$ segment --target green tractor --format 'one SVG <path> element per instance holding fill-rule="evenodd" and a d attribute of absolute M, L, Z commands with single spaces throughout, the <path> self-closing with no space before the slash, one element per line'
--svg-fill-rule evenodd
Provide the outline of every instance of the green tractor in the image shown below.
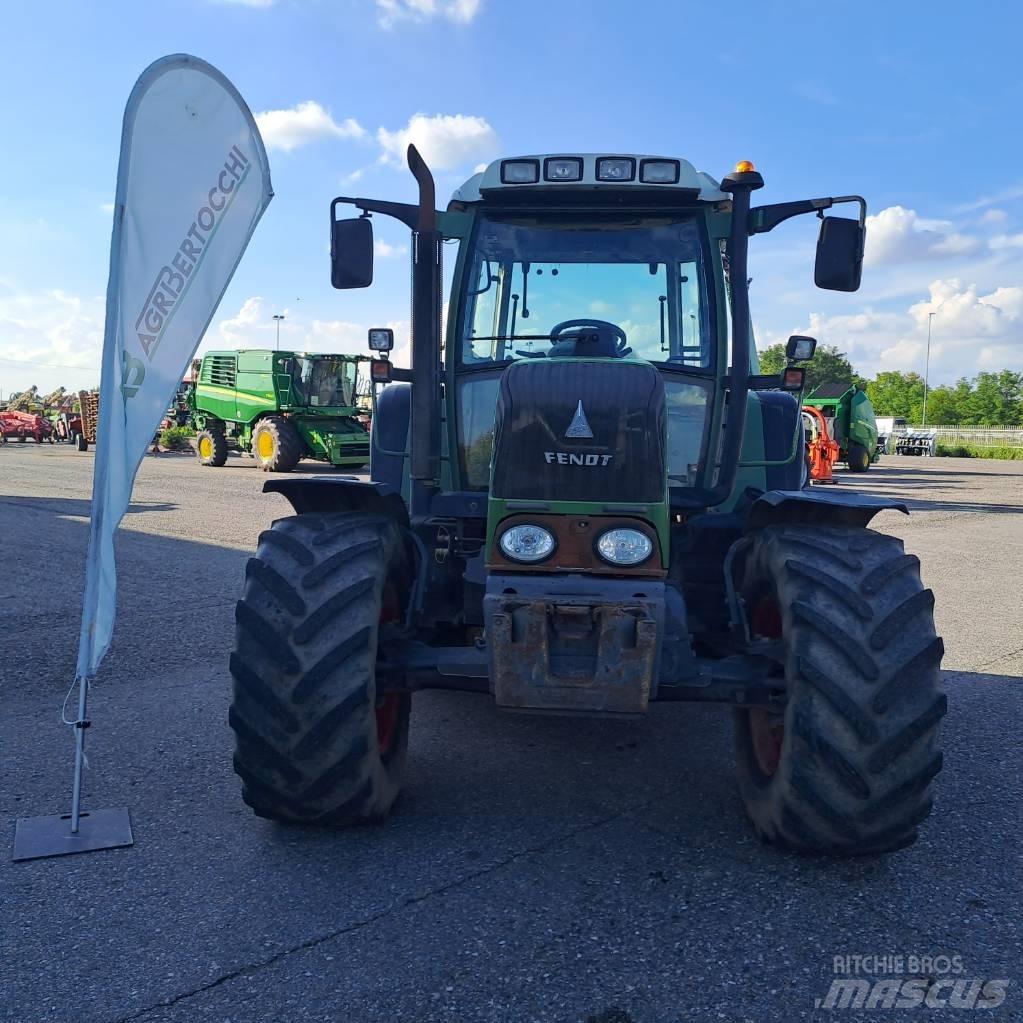
<path fill-rule="evenodd" d="M 394 217 L 412 230 L 413 351 L 411 371 L 391 366 L 389 330 L 370 330 L 374 380 L 392 382 L 378 394 L 369 481 L 311 477 L 271 480 L 263 488 L 286 496 L 295 511 L 262 533 L 236 611 L 231 718 L 243 798 L 258 815 L 284 822 L 338 826 L 385 818 L 402 787 L 413 693 L 429 687 L 486 693 L 503 709 L 540 713 L 638 717 L 656 701 L 715 702 L 733 712 L 739 790 L 762 838 L 794 849 L 842 855 L 886 852 L 911 843 L 929 810 L 931 781 L 941 766 L 938 729 L 947 704 L 937 685 L 942 648 L 916 558 L 897 539 L 866 528 L 874 514 L 898 502 L 806 488 L 800 406 L 804 370 L 791 364 L 779 375 L 758 374 L 750 326 L 747 261 L 748 239 L 802 213 L 822 217 L 814 278 L 819 287 L 851 292 L 859 286 L 866 206 L 860 197 L 821 198 L 751 208 L 750 196 L 764 181 L 749 162 L 718 182 L 683 160 L 642 156 L 567 154 L 498 160 L 458 189 L 445 211 L 436 211 L 433 177 L 413 146 L 407 160 L 420 189 L 418 205 L 340 196 L 331 205 L 332 284 L 341 289 L 372 283 L 373 215 Z M 442 252 L 455 256 L 446 333 L 441 337 Z M 812 357 L 815 340 L 794 336 L 787 347 L 791 363 Z M 836 203 L 857 203 L 858 218 L 823 217 Z M 360 217 L 337 219 L 342 205 L 355 206 Z"/>
<path fill-rule="evenodd" d="M 839 446 L 839 461 L 845 461 L 851 472 L 866 472 L 878 456 L 878 430 L 873 407 L 866 393 L 855 385 L 848 387 L 843 384 L 824 383 L 804 398 L 804 404 L 818 408 L 826 418 L 832 438 Z"/>
<path fill-rule="evenodd" d="M 205 353 L 191 383 L 187 401 L 197 433 L 196 449 L 200 464 L 217 467 L 225 465 L 230 444 L 252 454 L 264 471 L 290 472 L 302 458 L 318 459 L 340 467 L 361 468 L 370 461 L 370 435 L 359 419 L 365 411 L 357 404 L 357 374 L 359 364 L 370 361 L 362 356 L 245 349 L 234 351 L 216 351 Z"/>

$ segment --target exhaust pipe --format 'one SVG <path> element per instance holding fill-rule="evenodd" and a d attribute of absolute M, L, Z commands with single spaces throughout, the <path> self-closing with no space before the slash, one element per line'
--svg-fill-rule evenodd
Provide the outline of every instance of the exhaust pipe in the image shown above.
<path fill-rule="evenodd" d="M 415 146 L 410 144 L 407 151 L 408 165 L 419 186 L 419 206 L 417 226 L 413 234 L 412 305 L 412 374 L 413 382 L 411 402 L 411 477 L 425 487 L 434 488 L 439 485 L 440 445 L 440 350 L 442 273 L 441 268 L 441 238 L 436 226 L 435 185 L 432 174 Z"/>

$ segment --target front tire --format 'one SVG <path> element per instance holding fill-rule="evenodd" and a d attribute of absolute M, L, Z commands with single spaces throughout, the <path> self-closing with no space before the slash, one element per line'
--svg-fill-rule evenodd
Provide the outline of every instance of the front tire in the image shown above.
<path fill-rule="evenodd" d="M 743 562 L 740 587 L 753 634 L 783 642 L 788 700 L 783 711 L 753 708 L 735 711 L 738 783 L 748 813 L 762 839 L 796 850 L 841 855 L 877 854 L 902 848 L 916 840 L 918 825 L 931 813 L 930 784 L 943 765 L 938 732 L 948 704 L 938 685 L 943 645 L 933 626 L 933 594 L 921 585 L 918 558 L 904 553 L 902 541 L 866 529 L 775 526 L 756 534 Z"/>
<path fill-rule="evenodd" d="M 868 471 L 871 463 L 868 449 L 862 445 L 857 443 L 851 443 L 849 448 L 847 462 L 850 471 L 859 473 Z"/>
<path fill-rule="evenodd" d="M 228 448 L 226 436 L 222 431 L 208 428 L 201 431 L 196 439 L 196 451 L 200 465 L 215 467 L 221 467 L 226 463 L 228 455 Z"/>
<path fill-rule="evenodd" d="M 266 472 L 291 472 L 300 461 L 303 452 L 302 443 L 294 426 L 284 416 L 268 416 L 258 422 L 252 434 L 252 452 L 262 470 Z"/>
<path fill-rule="evenodd" d="M 283 822 L 340 826 L 384 819 L 399 794 L 405 765 L 411 697 L 407 692 L 391 692 L 379 699 L 375 677 L 380 623 L 399 619 L 407 587 L 408 563 L 400 531 L 390 519 L 355 513 L 307 514 L 281 519 L 261 535 L 256 554 L 247 564 L 245 593 L 236 608 L 236 642 L 229 664 L 234 681 L 229 720 L 237 741 L 233 767 L 242 780 L 244 801 L 260 816 Z"/>

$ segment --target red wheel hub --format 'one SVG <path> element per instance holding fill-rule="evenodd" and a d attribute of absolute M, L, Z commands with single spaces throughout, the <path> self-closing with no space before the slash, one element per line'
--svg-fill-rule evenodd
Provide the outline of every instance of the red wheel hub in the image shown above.
<path fill-rule="evenodd" d="M 761 771 L 767 776 L 773 776 L 778 768 L 784 736 L 784 716 L 759 706 L 749 710 L 749 726 L 754 755 Z M 783 634 L 781 610 L 773 594 L 761 597 L 754 606 L 750 621 L 751 636 L 767 639 L 781 639 Z"/>
<path fill-rule="evenodd" d="M 381 756 L 386 755 L 392 747 L 398 731 L 402 705 L 402 693 L 389 693 L 379 700 L 375 709 L 376 719 L 378 748 Z"/>

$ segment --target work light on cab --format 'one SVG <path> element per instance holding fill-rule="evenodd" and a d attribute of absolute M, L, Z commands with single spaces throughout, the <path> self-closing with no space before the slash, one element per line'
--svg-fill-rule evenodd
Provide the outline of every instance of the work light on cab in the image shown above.
<path fill-rule="evenodd" d="M 632 181 L 635 176 L 635 161 L 630 156 L 620 158 L 601 158 L 597 160 L 597 179 L 603 181 Z"/>
<path fill-rule="evenodd" d="M 561 182 L 574 182 L 581 181 L 583 174 L 583 160 L 578 157 L 554 157 L 545 159 L 544 166 L 544 177 L 546 181 Z"/>
<path fill-rule="evenodd" d="M 530 184 L 537 183 L 539 179 L 539 161 L 532 160 L 509 160 L 501 163 L 501 181 L 505 184 Z"/>
<path fill-rule="evenodd" d="M 597 540 L 596 549 L 601 558 L 611 564 L 619 566 L 635 566 L 647 560 L 653 552 L 653 544 L 649 537 L 640 530 L 629 528 L 614 528 L 603 533 Z"/>
<path fill-rule="evenodd" d="M 499 543 L 501 550 L 509 559 L 520 562 L 535 563 L 545 560 L 552 555 L 556 547 L 554 536 L 545 528 L 534 524 L 520 524 L 509 527 L 501 536 Z"/>
<path fill-rule="evenodd" d="M 392 350 L 394 345 L 393 330 L 389 328 L 370 328 L 368 332 L 368 347 L 373 351 L 384 352 L 388 352 Z"/>
<path fill-rule="evenodd" d="M 643 160 L 640 169 L 640 179 L 643 184 L 678 184 L 680 176 L 680 163 L 676 160 Z"/>

